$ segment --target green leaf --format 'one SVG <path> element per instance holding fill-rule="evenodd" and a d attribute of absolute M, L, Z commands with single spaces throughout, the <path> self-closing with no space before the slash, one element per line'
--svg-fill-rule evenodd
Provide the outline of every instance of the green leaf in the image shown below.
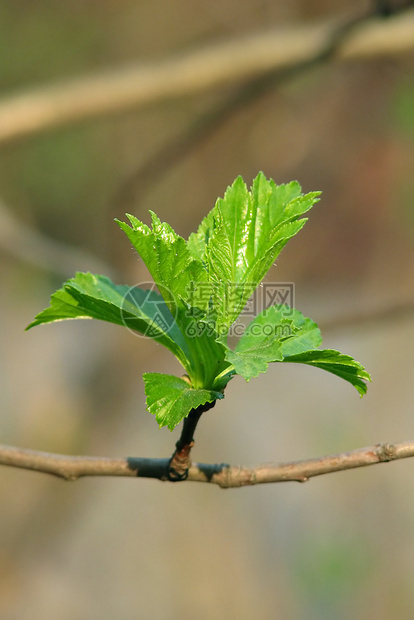
<path fill-rule="evenodd" d="M 74 278 L 69 280 L 56 292 L 51 296 L 51 305 L 36 316 L 34 320 L 26 329 L 42 324 L 66 319 L 85 318 L 93 318 L 125 326 L 132 330 L 156 340 L 172 351 L 180 361 L 185 362 L 188 351 L 186 342 L 163 299 L 156 291 L 113 284 L 110 279 L 104 276 L 78 272 Z"/>
<path fill-rule="evenodd" d="M 200 319 L 205 317 L 210 299 L 210 286 L 206 280 L 206 270 L 202 262 L 191 254 L 184 239 L 178 235 L 168 224 L 162 223 L 152 211 L 152 230 L 133 216 L 128 215 L 131 226 L 118 221 L 119 225 L 125 232 L 145 263 L 161 292 L 170 311 L 179 327 L 185 341 L 186 359 L 181 360 L 195 387 L 211 388 L 217 372 L 223 371 L 224 352 L 222 347 L 209 335 L 197 327 Z"/>
<path fill-rule="evenodd" d="M 319 191 L 302 196 L 300 185 L 296 182 L 278 186 L 271 180 L 267 180 L 262 172 L 254 180 L 250 193 L 240 176 L 227 190 L 223 199 L 218 200 L 212 213 L 204 220 L 195 236 L 190 237 L 190 246 L 194 255 L 201 257 L 207 268 L 209 281 L 212 285 L 213 303 L 219 327 L 229 328 L 243 309 L 248 299 L 265 275 L 288 240 L 296 234 L 306 222 L 305 218 L 299 219 L 301 215 L 308 211 L 318 199 Z"/>
<path fill-rule="evenodd" d="M 201 261 L 191 255 L 183 238 L 176 234 L 170 225 L 161 222 L 154 212 L 150 212 L 152 217 L 152 230 L 132 215 L 127 215 L 130 221 L 131 226 L 123 222 L 116 220 L 142 258 L 157 285 L 160 289 L 172 314 L 176 316 L 178 311 L 186 312 L 189 304 L 185 301 L 188 295 L 188 291 L 194 288 L 194 284 L 206 279 L 205 269 Z"/>
<path fill-rule="evenodd" d="M 172 431 L 192 410 L 204 404 L 224 397 L 221 392 L 203 389 L 193 389 L 186 380 L 170 375 L 155 373 L 145 373 L 143 376 L 145 384 L 146 399 L 147 407 L 150 413 L 154 414 L 160 427 L 166 426 Z"/>
<path fill-rule="evenodd" d="M 318 347 L 322 344 L 322 338 L 320 330 L 316 323 L 309 318 L 305 317 L 302 313 L 295 309 L 291 308 L 287 309 L 288 317 L 290 312 L 293 328 L 290 335 L 286 334 L 286 339 L 282 341 L 281 351 L 284 358 L 295 354 L 299 354 Z M 283 306 L 278 307 L 283 309 Z"/>
<path fill-rule="evenodd" d="M 350 356 L 343 354 L 335 350 L 328 349 L 324 350 L 313 350 L 290 356 L 284 358 L 282 362 L 302 363 L 321 368 L 338 376 L 352 384 L 362 396 L 367 392 L 367 386 L 365 381 L 371 381 L 371 377 L 361 364 L 355 360 Z"/>
<path fill-rule="evenodd" d="M 322 339 L 318 326 L 310 319 L 306 317 L 299 311 L 286 305 L 276 304 L 262 311 L 247 327 L 236 348 L 237 351 L 242 347 L 245 349 L 258 344 L 259 342 L 268 337 L 273 336 L 281 341 L 281 349 L 283 356 L 299 353 L 320 346 Z"/>
<path fill-rule="evenodd" d="M 205 325 L 200 329 L 200 320 L 205 318 L 211 296 L 210 286 L 206 280 L 207 272 L 202 262 L 191 254 L 184 239 L 175 233 L 169 225 L 161 222 L 152 211 L 152 230 L 133 216 L 127 215 L 132 225 L 117 221 L 131 241 L 145 263 L 161 292 L 169 309 L 173 315 L 185 341 L 186 359 L 181 360 L 195 387 L 211 388 L 217 374 L 224 370 L 224 349 L 216 340 L 215 336 L 210 336 Z"/>
<path fill-rule="evenodd" d="M 226 358 L 233 366 L 236 373 L 241 375 L 248 381 L 262 372 L 266 372 L 269 363 L 274 362 L 305 363 L 331 372 L 351 383 L 361 395 L 366 394 L 367 388 L 365 381 L 371 381 L 370 376 L 361 364 L 351 357 L 332 350 L 321 350 L 316 348 L 323 342 L 318 326 L 310 319 L 304 316 L 298 311 L 283 305 L 275 305 L 265 310 L 251 322 L 237 344 L 233 352 L 227 347 Z"/>
<path fill-rule="evenodd" d="M 234 350 L 228 349 L 226 352 L 226 358 L 233 366 L 236 373 L 244 377 L 248 381 L 252 378 L 256 377 L 261 373 L 266 372 L 269 362 L 277 361 L 282 361 L 281 346 L 280 341 L 274 338 L 266 338 L 260 343 L 244 350 Z"/>
<path fill-rule="evenodd" d="M 285 305 L 275 305 L 266 309 L 249 324 L 234 350 L 227 348 L 226 359 L 233 364 L 235 371 L 248 381 L 262 372 L 266 372 L 269 363 L 283 360 L 284 356 L 309 350 L 320 345 L 322 340 L 319 328 L 311 319 L 304 317 L 300 312 Z"/>
<path fill-rule="evenodd" d="M 201 261 L 204 261 L 205 251 L 211 237 L 215 228 L 215 215 L 216 211 L 214 207 L 200 224 L 197 232 L 191 233 L 187 242 L 187 246 L 191 256 Z"/>

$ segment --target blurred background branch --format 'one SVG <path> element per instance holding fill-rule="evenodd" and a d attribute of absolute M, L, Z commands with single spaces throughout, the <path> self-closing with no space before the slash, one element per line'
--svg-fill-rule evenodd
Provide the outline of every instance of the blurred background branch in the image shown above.
<path fill-rule="evenodd" d="M 19 218 L 0 200 L 0 250 L 7 253 L 11 256 L 36 267 L 65 278 L 72 277 L 78 270 L 86 270 L 104 274 L 110 276 L 113 271 L 111 267 L 88 252 L 52 238 L 39 231 Z"/>
<path fill-rule="evenodd" d="M 323 332 L 331 330 L 343 329 L 361 327 L 368 325 L 378 325 L 389 322 L 402 320 L 413 317 L 414 312 L 414 300 L 404 302 L 391 304 L 363 310 L 352 312 L 338 316 L 333 316 L 330 318 L 318 322 Z"/>
<path fill-rule="evenodd" d="M 262 58 L 262 42 L 266 50 L 268 45 L 267 37 L 271 38 L 272 43 L 269 47 L 269 54 L 274 63 L 263 73 L 262 66 L 259 62 L 255 73 L 246 82 L 247 73 L 242 81 L 242 85 L 214 107 L 191 122 L 185 130 L 162 146 L 122 183 L 113 200 L 114 204 L 122 203 L 127 209 L 132 203 L 136 206 L 146 198 L 146 193 L 174 166 L 179 165 L 183 158 L 187 157 L 206 140 L 211 138 L 235 113 L 253 103 L 271 90 L 329 60 L 339 59 L 372 57 L 412 51 L 414 47 L 414 10 L 406 19 L 406 13 L 392 24 L 392 28 L 388 29 L 389 21 L 379 17 L 382 7 L 377 7 L 373 10 L 350 19 L 309 27 L 302 33 L 296 31 L 263 35 L 256 40 L 243 42 L 242 51 L 252 55 L 246 65 L 246 72 L 251 64 Z M 234 61 L 243 68 L 244 55 L 238 51 Z"/>
<path fill-rule="evenodd" d="M 0 143 L 8 142 L 50 129 L 68 124 L 121 112 L 166 99 L 180 97 L 244 81 L 263 73 L 282 69 L 320 55 L 331 43 L 341 23 L 336 20 L 281 30 L 275 30 L 245 37 L 238 37 L 234 41 L 213 45 L 182 56 L 144 65 L 123 67 L 113 70 L 7 97 L 0 104 Z M 335 60 L 347 61 L 397 55 L 414 49 L 414 10 L 384 19 L 375 15 L 342 41 L 335 54 Z"/>

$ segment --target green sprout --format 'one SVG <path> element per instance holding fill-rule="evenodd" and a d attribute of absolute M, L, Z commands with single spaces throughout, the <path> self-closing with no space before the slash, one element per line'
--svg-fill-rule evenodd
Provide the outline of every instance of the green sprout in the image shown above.
<path fill-rule="evenodd" d="M 285 245 L 306 224 L 307 218 L 302 217 L 319 199 L 320 191 L 303 194 L 297 181 L 279 185 L 259 173 L 249 190 L 241 177 L 237 178 L 187 241 L 151 212 L 152 228 L 128 214 L 129 224 L 116 220 L 146 265 L 158 290 L 114 284 L 105 276 L 79 272 L 51 297 L 51 306 L 38 314 L 27 329 L 40 324 L 73 318 L 94 318 L 125 326 L 162 344 L 173 353 L 185 370 L 184 377 L 155 373 L 144 373 L 147 409 L 155 416 L 159 426 L 168 426 L 171 430 L 195 409 L 207 408 L 223 397 L 226 385 L 236 375 L 241 375 L 247 381 L 266 371 L 271 362 L 303 363 L 326 370 L 350 382 L 361 395 L 365 394 L 370 376 L 362 365 L 349 356 L 332 349 L 321 349 L 322 338 L 318 325 L 298 311 L 283 304 L 276 304 L 264 309 L 245 329 L 233 349 L 229 344 L 232 331 L 252 295 Z"/>

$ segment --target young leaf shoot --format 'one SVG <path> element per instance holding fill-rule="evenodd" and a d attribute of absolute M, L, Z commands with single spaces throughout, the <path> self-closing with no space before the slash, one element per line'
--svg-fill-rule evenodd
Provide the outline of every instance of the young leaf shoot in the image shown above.
<path fill-rule="evenodd" d="M 248 324 L 235 347 L 230 346 L 231 327 L 236 324 L 248 301 L 288 241 L 300 231 L 308 219 L 304 216 L 319 199 L 320 192 L 303 193 L 297 181 L 279 185 L 259 172 L 249 192 L 242 178 L 237 178 L 187 241 L 151 212 L 152 228 L 128 214 L 129 223 L 117 222 L 141 257 L 150 272 L 158 291 L 113 284 L 106 276 L 78 273 L 51 296 L 51 306 L 38 314 L 28 328 L 45 323 L 77 318 L 94 318 L 125 326 L 162 344 L 174 354 L 185 370 L 184 378 L 158 373 L 144 373 L 147 409 L 155 416 L 159 426 L 168 426 L 171 430 L 194 410 L 224 397 L 224 389 L 235 374 L 241 375 L 248 381 L 266 371 L 271 362 L 303 363 L 320 368 L 339 376 L 353 385 L 361 395 L 365 394 L 370 376 L 362 365 L 349 356 L 330 349 L 321 349 L 322 338 L 318 327 L 313 321 L 287 305 L 275 304 L 265 309 Z"/>

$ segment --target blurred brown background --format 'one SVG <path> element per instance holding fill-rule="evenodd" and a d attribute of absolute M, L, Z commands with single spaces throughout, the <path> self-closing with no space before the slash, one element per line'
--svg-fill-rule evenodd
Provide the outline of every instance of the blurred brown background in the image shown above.
<path fill-rule="evenodd" d="M 67 454 L 163 457 L 170 455 L 179 431 L 160 430 L 144 407 L 142 371 L 181 372 L 169 352 L 116 326 L 85 321 L 63 323 L 22 331 L 73 269 L 105 271 L 120 283 L 139 283 L 147 273 L 112 219 L 129 211 L 147 222 L 150 208 L 186 238 L 238 173 L 249 183 L 260 169 L 280 183 L 297 178 L 305 191 L 324 191 L 305 228 L 281 255 L 268 280 L 296 283 L 296 307 L 327 327 L 324 344 L 354 355 L 372 373 L 373 381 L 364 400 L 341 380 L 315 369 L 281 364 L 248 385 L 239 377 L 229 385 L 225 399 L 199 423 L 194 460 L 248 464 L 299 459 L 414 437 L 412 359 L 413 315 L 390 313 L 386 320 L 332 326 L 334 320 L 413 302 L 414 245 L 414 53 L 350 63 L 331 61 L 286 80 L 237 111 L 141 193 L 129 180 L 152 155 L 233 92 L 231 87 L 157 103 L 113 117 L 92 120 L 0 145 L 0 282 L 0 426 L 2 443 Z M 9 620 L 153 619 L 361 619 L 373 615 L 378 620 L 414 617 L 414 461 L 406 461 L 317 478 L 304 485 L 291 483 L 224 491 L 210 485 L 193 484 L 171 485 L 149 480 L 119 479 L 86 479 L 70 484 L 45 475 L 0 467 L 0 617 Z M 37 2 L 4 0 L 0 6 L 0 87 L 2 96 L 125 64 L 159 59 L 262 30 L 306 24 L 342 15 L 345 20 L 370 8 L 371 2 L 308 0 L 281 2 L 263 0 L 194 2 L 190 0 Z M 56 241 L 56 260 L 40 264 L 46 238 Z M 26 228 L 19 241 L 12 240 L 6 212 Z"/>

